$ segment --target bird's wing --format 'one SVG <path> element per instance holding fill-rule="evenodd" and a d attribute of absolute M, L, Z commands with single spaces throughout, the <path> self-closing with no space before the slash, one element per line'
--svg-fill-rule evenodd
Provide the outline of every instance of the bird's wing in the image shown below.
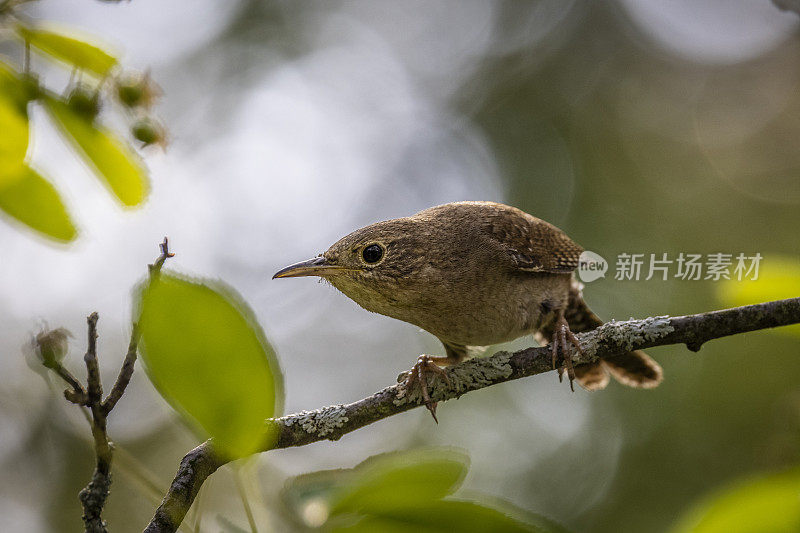
<path fill-rule="evenodd" d="M 570 273 L 578 267 L 580 255 L 584 250 L 557 227 L 521 211 L 516 210 L 512 216 L 492 217 L 489 223 L 489 230 L 492 235 L 511 256 L 517 268 L 524 271 L 533 272 Z"/>

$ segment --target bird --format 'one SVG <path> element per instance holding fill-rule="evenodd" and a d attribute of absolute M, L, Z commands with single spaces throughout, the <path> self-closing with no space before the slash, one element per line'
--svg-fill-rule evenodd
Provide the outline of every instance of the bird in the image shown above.
<path fill-rule="evenodd" d="M 434 206 L 410 216 L 372 223 L 343 237 L 318 256 L 285 267 L 274 274 L 273 279 L 306 276 L 320 276 L 364 309 L 413 324 L 437 337 L 444 346 L 445 356 L 420 355 L 402 382 L 405 387 L 419 386 L 424 403 L 436 421 L 436 402 L 432 402 L 427 388 L 427 375 L 436 374 L 449 381 L 442 367 L 457 364 L 485 347 L 532 334 L 542 346 L 550 341 L 553 367 L 558 366 L 559 379 L 565 370 L 572 388 L 573 380 L 590 392 L 606 388 L 611 376 L 621 383 L 634 388 L 654 388 L 664 379 L 659 364 L 640 350 L 582 365 L 572 365 L 572 349 L 583 352 L 575 334 L 596 328 L 604 322 L 584 302 L 581 283 L 574 276 L 583 249 L 556 226 L 512 206 L 488 201 L 463 201 Z"/>

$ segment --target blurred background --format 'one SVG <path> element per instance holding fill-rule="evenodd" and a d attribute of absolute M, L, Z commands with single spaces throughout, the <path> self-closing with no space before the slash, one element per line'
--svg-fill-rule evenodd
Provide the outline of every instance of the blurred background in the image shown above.
<path fill-rule="evenodd" d="M 511 204 L 562 227 L 575 241 L 613 262 L 619 253 L 762 253 L 762 266 L 800 264 L 800 18 L 766 0 L 450 1 L 431 2 L 136 0 L 118 5 L 86 0 L 46 0 L 28 5 L 27 14 L 94 35 L 132 67 L 148 69 L 165 94 L 158 110 L 172 137 L 168 150 L 146 150 L 153 191 L 142 209 L 123 210 L 66 147 L 42 111 L 34 110 L 33 164 L 53 178 L 81 231 L 73 245 L 56 245 L 11 222 L 0 222 L 0 529 L 11 531 L 75 531 L 82 528 L 77 494 L 90 477 L 93 459 L 86 422 L 61 394 L 27 366 L 19 348 L 44 326 L 68 328 L 74 336 L 66 365 L 80 375 L 87 314 L 99 311 L 100 359 L 105 383 L 111 383 L 126 351 L 131 317 L 131 289 L 158 254 L 157 243 L 167 234 L 176 255 L 169 268 L 226 281 L 240 292 L 257 315 L 279 357 L 285 378 L 286 413 L 355 401 L 393 382 L 422 353 L 439 353 L 438 340 L 408 324 L 365 312 L 330 286 L 310 279 L 270 280 L 278 268 L 315 255 L 357 227 L 455 200 L 492 200 Z M 351 467 L 372 454 L 427 445 L 452 445 L 468 452 L 472 465 L 463 490 L 486 494 L 551 518 L 576 532 L 667 531 L 698 502 L 731 482 L 800 465 L 799 336 L 790 331 L 753 333 L 709 342 L 697 355 L 678 345 L 648 350 L 664 366 L 665 381 L 656 391 L 636 391 L 613 384 L 603 393 L 570 392 L 552 373 L 489 388 L 439 406 L 439 426 L 420 408 L 331 441 L 259 456 L 255 490 L 270 508 L 287 477 L 320 469 Z M 198 443 L 139 370 L 110 420 L 109 433 L 119 447 L 106 517 L 113 531 L 141 531 L 186 452 Z M 735 304 L 717 281 L 617 281 L 611 275 L 587 285 L 584 297 L 604 319 L 697 313 Z M 207 485 L 208 531 L 220 531 L 215 513 L 242 527 L 247 524 L 229 472 L 222 469 Z M 33 57 L 37 69 L 56 83 L 65 73 Z M 775 285 L 773 298 L 798 296 L 796 287 Z M 530 346 L 532 339 L 519 339 L 511 348 Z"/>

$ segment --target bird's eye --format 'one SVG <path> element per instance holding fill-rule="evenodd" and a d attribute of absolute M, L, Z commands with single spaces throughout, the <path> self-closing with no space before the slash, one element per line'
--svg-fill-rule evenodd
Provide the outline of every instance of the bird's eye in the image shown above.
<path fill-rule="evenodd" d="M 382 259 L 383 255 L 383 249 L 380 245 L 376 244 L 372 244 L 365 247 L 362 252 L 362 257 L 366 263 L 376 263 Z"/>

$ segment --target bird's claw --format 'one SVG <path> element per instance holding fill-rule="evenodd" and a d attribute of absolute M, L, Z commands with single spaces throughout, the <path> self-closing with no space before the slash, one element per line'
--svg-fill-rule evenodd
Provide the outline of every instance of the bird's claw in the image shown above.
<path fill-rule="evenodd" d="M 567 321 L 562 315 L 558 318 L 551 343 L 552 363 L 554 370 L 557 364 L 559 352 L 561 352 L 563 363 L 558 369 L 559 382 L 563 380 L 563 375 L 565 368 L 570 382 L 570 388 L 574 392 L 573 382 L 575 378 L 575 374 L 570 347 L 571 344 L 579 353 L 584 354 L 584 351 L 580 344 L 580 342 L 570 329 Z"/>
<path fill-rule="evenodd" d="M 410 371 L 405 373 L 404 387 L 408 391 L 415 382 L 419 384 L 421 395 L 426 407 L 431 414 L 435 422 L 438 424 L 438 420 L 436 414 L 436 410 L 438 403 L 432 401 L 429 393 L 426 374 L 431 373 L 437 374 L 442 377 L 447 384 L 450 385 L 450 379 L 446 371 L 435 363 L 433 357 L 426 355 L 421 355 Z"/>

